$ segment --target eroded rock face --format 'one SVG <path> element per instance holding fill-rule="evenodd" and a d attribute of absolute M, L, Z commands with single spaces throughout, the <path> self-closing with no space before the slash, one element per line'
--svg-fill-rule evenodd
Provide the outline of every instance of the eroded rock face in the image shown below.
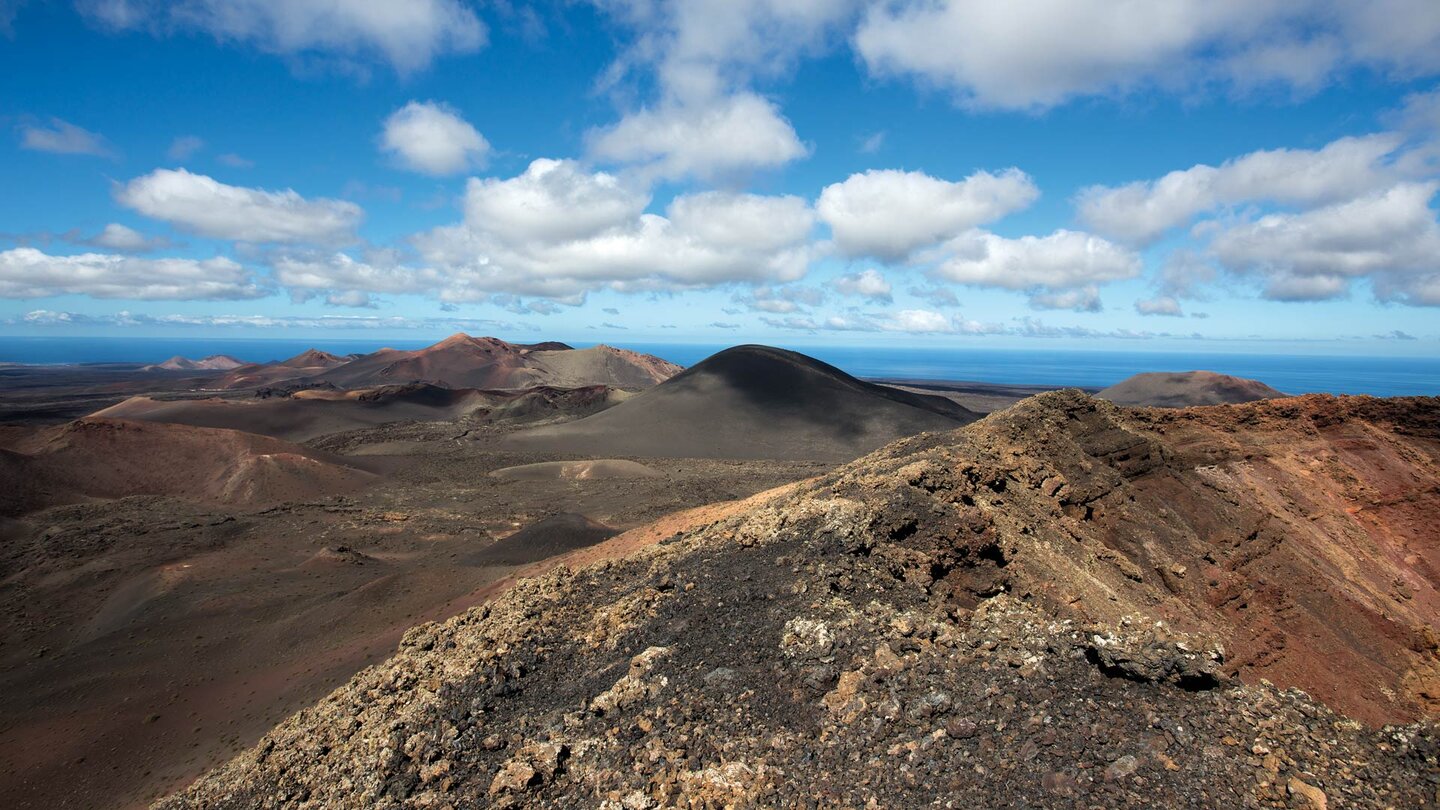
<path fill-rule="evenodd" d="M 1352 722 L 1291 685 L 1325 693 L 1348 714 L 1404 721 L 1434 712 L 1421 693 L 1406 692 L 1405 680 L 1434 662 L 1433 636 L 1435 530 L 1405 517 L 1435 504 L 1437 402 L 1291 401 L 1167 414 L 1128 411 L 1064 392 L 1035 398 L 959 432 L 902 441 L 767 504 L 619 560 L 526 581 L 488 606 L 408 632 L 397 654 L 276 729 L 258 746 L 161 807 L 386 807 L 919 806 L 949 800 L 968 806 L 1310 806 L 1402 807 L 1434 802 L 1440 737 L 1433 723 L 1383 727 Z M 1340 675 L 1340 682 L 1314 669 L 1321 660 Z"/>

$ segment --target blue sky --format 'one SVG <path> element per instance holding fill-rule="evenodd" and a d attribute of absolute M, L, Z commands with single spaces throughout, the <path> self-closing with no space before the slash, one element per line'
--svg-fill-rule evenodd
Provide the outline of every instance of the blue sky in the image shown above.
<path fill-rule="evenodd" d="M 383 6 L 358 0 L 82 0 L 76 3 L 0 0 L 0 331 L 11 335 L 438 336 L 455 331 L 617 343 L 771 341 L 868 345 L 1060 346 L 1433 354 L 1440 340 L 1440 222 L 1440 6 L 1426 0 L 1259 2 L 1188 0 L 1140 7 L 1097 1 L 615 0 L 535 4 L 425 0 Z"/>

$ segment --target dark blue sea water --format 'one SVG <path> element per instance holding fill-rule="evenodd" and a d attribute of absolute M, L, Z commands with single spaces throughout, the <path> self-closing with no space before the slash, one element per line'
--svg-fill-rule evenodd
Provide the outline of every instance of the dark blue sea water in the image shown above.
<path fill-rule="evenodd" d="M 825 361 L 857 376 L 1088 387 L 1105 387 L 1141 371 L 1183 371 L 1201 369 L 1261 380 L 1287 393 L 1362 393 L 1380 396 L 1440 395 L 1440 357 L 1408 356 L 1383 357 L 1222 353 L 1133 352 L 1056 349 L 923 348 L 812 346 L 793 344 L 787 346 Z M 246 361 L 260 362 L 287 358 L 312 347 L 340 354 L 372 351 L 383 346 L 406 349 L 424 347 L 435 340 L 139 338 L 0 337 L 0 361 L 40 364 L 160 362 L 176 354 L 194 358 L 212 354 L 228 354 Z M 719 345 L 627 343 L 625 347 L 651 353 L 688 367 L 724 347 Z"/>
<path fill-rule="evenodd" d="M 1206 370 L 1260 380 L 1286 393 L 1344 393 L 1382 396 L 1440 395 L 1440 357 L 1387 357 L 1100 351 L 1040 349 L 1006 349 L 801 346 L 789 346 L 860 377 L 973 381 L 997 383 L 1090 387 L 1106 387 L 1139 372 Z M 636 345 L 627 347 L 654 354 L 684 365 L 691 365 L 716 350 L 714 346 Z"/>

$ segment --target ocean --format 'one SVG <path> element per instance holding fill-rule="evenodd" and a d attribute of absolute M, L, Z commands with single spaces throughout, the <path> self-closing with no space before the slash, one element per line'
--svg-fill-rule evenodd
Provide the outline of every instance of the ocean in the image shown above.
<path fill-rule="evenodd" d="M 1055 386 L 1106 387 L 1138 372 L 1204 370 L 1257 379 L 1288 393 L 1330 392 L 1383 396 L 1440 395 L 1440 357 L 1382 357 L 1227 353 L 1070 350 L 1050 347 L 1033 349 L 854 347 L 786 344 L 786 348 L 804 352 L 860 377 L 967 381 Z M 339 354 L 368 352 L 384 346 L 403 349 L 420 348 L 434 342 L 434 338 L 414 340 L 146 338 L 0 337 L 0 362 L 36 364 L 115 363 L 153 363 L 178 355 L 196 358 L 212 354 L 228 354 L 245 361 L 260 362 L 283 359 L 313 347 Z M 653 354 L 687 367 L 722 349 L 724 345 L 624 343 L 624 347 Z"/>

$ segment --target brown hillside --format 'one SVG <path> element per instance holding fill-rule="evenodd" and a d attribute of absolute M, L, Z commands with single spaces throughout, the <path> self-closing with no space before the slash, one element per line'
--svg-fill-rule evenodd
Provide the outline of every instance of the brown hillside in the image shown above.
<path fill-rule="evenodd" d="M 1163 372 L 1140 373 L 1100 391 L 1096 396 L 1119 405 L 1128 405 L 1177 408 L 1182 407 L 1221 404 L 1235 404 L 1265 399 L 1284 397 L 1283 393 L 1259 381 L 1204 371 L 1177 372 Z"/>
<path fill-rule="evenodd" d="M 140 495 L 166 495 L 206 502 L 254 504 L 293 500 L 357 490 L 373 482 L 375 476 L 298 445 L 238 431 L 98 418 L 89 418 L 36 432 L 5 449 L 0 488 L 10 493 L 5 504 L 10 513 L 57 504 Z"/>
<path fill-rule="evenodd" d="M 1344 721 L 1332 708 L 1373 724 L 1435 716 L 1438 533 L 1429 519 L 1440 505 L 1440 400 L 1312 397 L 1183 411 L 1125 411 L 1072 390 L 1035 397 L 959 431 L 909 438 L 745 511 L 669 535 L 631 557 L 547 574 L 446 623 L 409 631 L 397 655 L 274 730 L 258 746 L 160 806 L 166 808 L 255 806 L 393 807 L 442 805 L 507 807 L 822 806 L 1401 807 L 1433 802 L 1440 740 L 1434 723 L 1377 730 Z"/>
<path fill-rule="evenodd" d="M 245 364 L 241 361 L 226 355 L 212 355 L 197 360 L 193 360 L 178 355 L 161 363 L 143 366 L 141 371 L 189 371 L 232 370 Z"/>
<path fill-rule="evenodd" d="M 558 348 L 565 344 L 536 344 L 536 348 L 487 337 L 474 337 L 459 333 L 429 347 L 412 351 L 385 349 L 359 357 L 309 378 L 349 389 L 419 382 L 454 388 L 515 389 L 546 385 L 561 387 L 604 385 L 625 388 L 647 388 L 681 371 L 679 367 L 657 358 L 602 346 L 584 350 Z"/>
<path fill-rule="evenodd" d="M 521 390 L 491 391 L 442 388 L 422 383 L 345 391 L 319 389 L 297 391 L 291 396 L 242 400 L 214 398 L 165 400 L 137 396 L 92 414 L 97 417 L 239 430 L 293 441 L 305 441 L 335 433 L 393 423 L 413 421 L 445 421 L 468 418 L 489 422 L 537 422 L 559 418 L 573 418 L 595 413 L 624 399 L 624 393 L 602 386 L 573 389 L 542 387 Z"/>

